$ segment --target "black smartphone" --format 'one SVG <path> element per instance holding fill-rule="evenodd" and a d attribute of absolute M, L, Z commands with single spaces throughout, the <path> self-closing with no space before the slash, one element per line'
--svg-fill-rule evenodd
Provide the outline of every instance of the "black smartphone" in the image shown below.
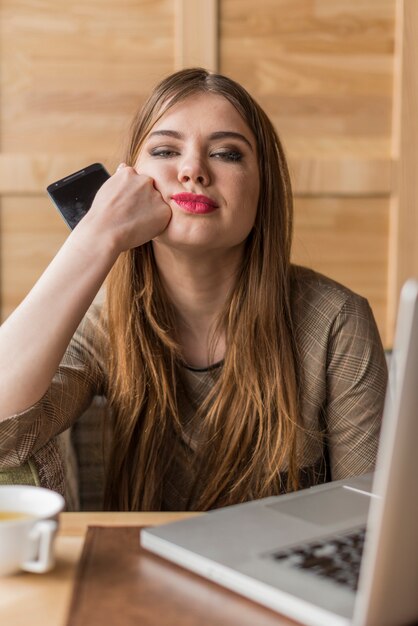
<path fill-rule="evenodd" d="M 53 202 L 70 228 L 73 229 L 84 216 L 90 208 L 92 204 L 97 192 L 103 184 L 110 176 L 102 164 L 98 163 L 94 163 L 49 185 L 46 190 Z"/>

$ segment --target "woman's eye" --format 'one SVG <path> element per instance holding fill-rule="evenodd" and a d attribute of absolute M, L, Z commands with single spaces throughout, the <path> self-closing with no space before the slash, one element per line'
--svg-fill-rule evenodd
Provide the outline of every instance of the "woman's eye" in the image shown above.
<path fill-rule="evenodd" d="M 175 151 L 171 149 L 165 148 L 157 148 L 150 151 L 150 155 L 153 156 L 163 158 L 170 158 L 179 154 Z"/>
<path fill-rule="evenodd" d="M 215 158 L 231 162 L 238 162 L 242 160 L 242 155 L 239 151 L 235 150 L 224 150 L 222 151 L 218 151 L 212 154 L 211 156 Z"/>

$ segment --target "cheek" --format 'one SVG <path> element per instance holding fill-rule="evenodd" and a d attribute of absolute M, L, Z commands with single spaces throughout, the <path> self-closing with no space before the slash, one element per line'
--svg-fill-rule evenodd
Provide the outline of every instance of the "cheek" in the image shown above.
<path fill-rule="evenodd" d="M 138 174 L 142 174 L 148 176 L 154 180 L 154 185 L 159 192 L 163 193 L 166 183 L 172 180 L 176 173 L 173 168 L 168 162 L 145 159 L 138 159 L 135 165 L 135 169 Z"/>
<path fill-rule="evenodd" d="M 168 178 L 172 173 L 173 168 L 168 161 L 160 160 L 155 159 L 139 158 L 136 163 L 134 167 L 139 174 L 143 174 L 151 177 L 158 181 L 159 179 L 163 180 Z"/>
<path fill-rule="evenodd" d="M 241 179 L 237 181 L 236 190 L 237 203 L 241 208 L 247 220 L 251 220 L 254 222 L 257 210 L 259 195 L 259 181 L 257 175 L 246 173 L 248 174 L 243 175 Z"/>

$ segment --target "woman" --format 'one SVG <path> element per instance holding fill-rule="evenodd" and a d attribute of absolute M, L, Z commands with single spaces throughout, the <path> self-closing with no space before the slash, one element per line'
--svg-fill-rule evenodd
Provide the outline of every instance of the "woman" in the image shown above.
<path fill-rule="evenodd" d="M 314 272 L 291 265 L 292 201 L 290 181 L 282 147 L 267 116 L 242 87 L 225 77 L 196 68 L 179 72 L 162 81 L 134 120 L 125 161 L 99 191 L 90 210 L 72 233 L 30 294 L 0 329 L 1 463 L 4 468 L 35 457 L 48 485 L 64 491 L 62 474 L 49 468 L 59 466 L 53 437 L 73 423 L 97 393 L 106 395 L 113 415 L 104 507 L 129 510 L 188 509 L 204 510 L 373 470 L 386 382 L 386 365 L 379 336 L 368 303 L 342 286 Z M 107 275 L 107 294 L 104 309 L 90 305 Z"/>

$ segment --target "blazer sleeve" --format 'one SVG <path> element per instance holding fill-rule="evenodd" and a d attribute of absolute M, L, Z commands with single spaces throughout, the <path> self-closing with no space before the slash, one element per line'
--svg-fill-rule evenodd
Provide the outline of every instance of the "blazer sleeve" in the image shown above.
<path fill-rule="evenodd" d="M 89 405 L 94 395 L 102 394 L 104 389 L 103 354 L 103 335 L 98 326 L 98 310 L 94 306 L 83 320 L 69 345 L 49 388 L 43 397 L 31 407 L 0 422 L 0 470 L 20 466 L 30 457 L 38 453 L 42 456 L 50 447 L 52 451 L 51 441 L 60 433 L 70 427 Z"/>
<path fill-rule="evenodd" d="M 343 305 L 331 324 L 328 338 L 326 372 L 326 399 L 324 407 L 324 420 L 326 425 L 331 476 L 332 481 L 354 475 L 359 475 L 373 470 L 375 465 L 387 380 L 387 368 L 385 355 L 377 327 L 370 307 L 366 299 L 353 295 L 348 295 Z"/>

